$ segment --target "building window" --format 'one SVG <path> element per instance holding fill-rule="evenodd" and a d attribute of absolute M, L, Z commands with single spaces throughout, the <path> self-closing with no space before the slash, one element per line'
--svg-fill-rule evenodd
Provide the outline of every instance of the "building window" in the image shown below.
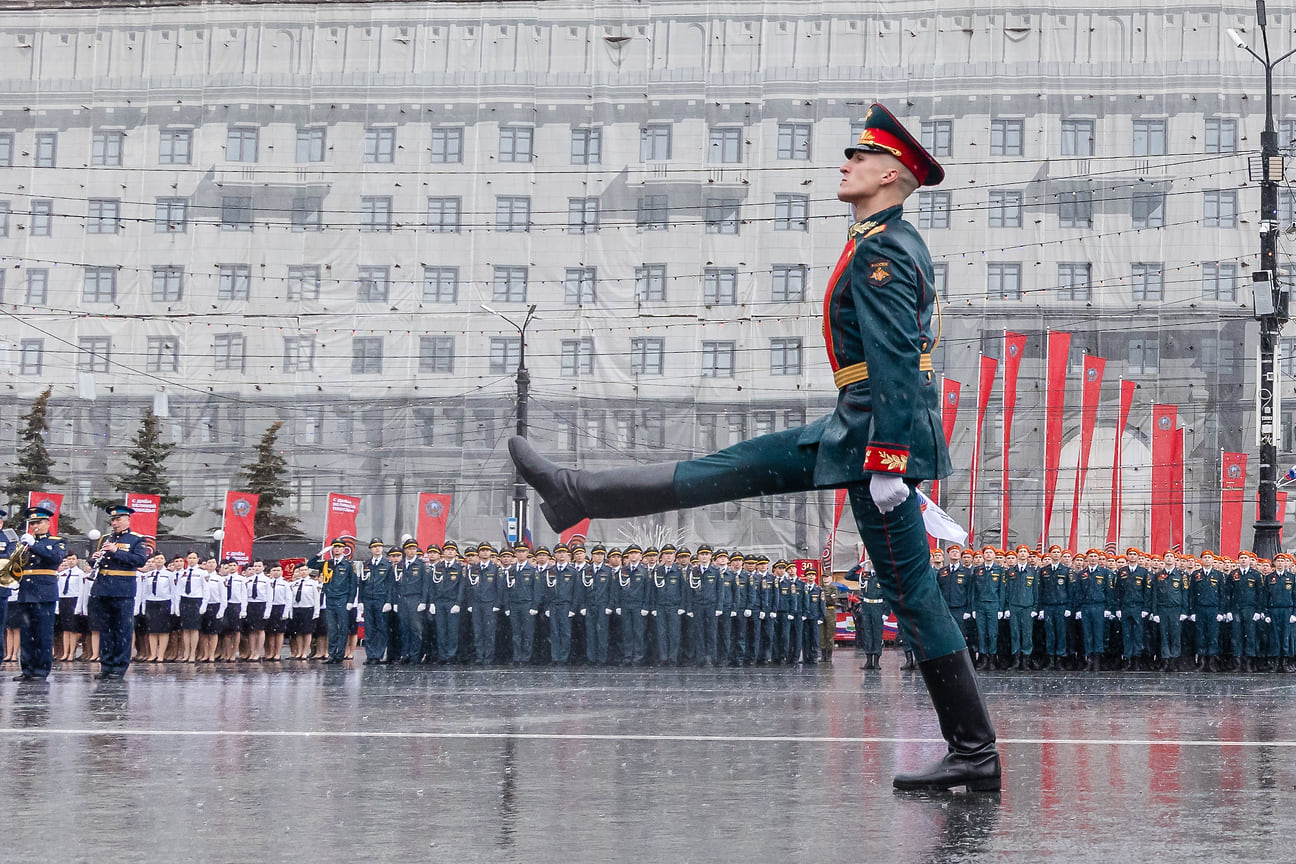
<path fill-rule="evenodd" d="M 596 233 L 599 228 L 599 199 L 595 197 L 586 197 L 584 198 L 569 198 L 568 221 L 568 234 L 575 234 Z"/>
<path fill-rule="evenodd" d="M 705 233 L 710 234 L 722 234 L 735 235 L 739 234 L 740 216 L 740 199 L 726 198 L 707 198 L 705 202 Z"/>
<path fill-rule="evenodd" d="M 362 233 L 389 233 L 392 229 L 392 199 L 388 197 L 372 197 L 366 196 L 361 198 L 361 222 L 360 229 Z"/>
<path fill-rule="evenodd" d="M 752 431 L 753 437 L 759 437 L 765 435 L 771 434 L 775 431 L 774 424 L 774 416 L 773 412 L 765 411 L 755 412 L 752 416 Z"/>
<path fill-rule="evenodd" d="M 300 164 L 320 162 L 325 161 L 327 131 L 325 127 L 309 127 L 296 129 L 296 162 Z"/>
<path fill-rule="evenodd" d="M 701 377 L 722 378 L 730 378 L 734 376 L 735 343 L 731 341 L 702 341 L 702 356 Z"/>
<path fill-rule="evenodd" d="M 119 229 L 120 205 L 120 199 L 96 199 L 92 198 L 88 201 L 86 230 L 88 234 L 117 234 Z"/>
<path fill-rule="evenodd" d="M 1159 263 L 1134 263 L 1132 267 L 1132 301 L 1140 302 L 1160 301 L 1164 299 L 1164 272 L 1163 265 Z"/>
<path fill-rule="evenodd" d="M 585 306 L 595 304 L 596 268 L 590 267 L 581 268 L 567 268 L 565 272 L 565 282 L 564 301 L 566 305 Z"/>
<path fill-rule="evenodd" d="M 381 374 L 383 365 L 383 337 L 353 337 L 352 374 Z"/>
<path fill-rule="evenodd" d="M 571 133 L 571 165 L 589 165 L 601 163 L 601 129 L 596 127 L 588 128 L 572 128 Z"/>
<path fill-rule="evenodd" d="M 952 156 L 952 120 L 922 121 L 920 134 L 922 146 L 934 157 Z"/>
<path fill-rule="evenodd" d="M 248 196 L 222 196 L 221 225 L 221 231 L 234 231 L 243 232 L 252 230 L 252 198 Z"/>
<path fill-rule="evenodd" d="M 950 222 L 951 192 L 920 192 L 919 197 L 919 227 L 924 229 L 937 228 L 948 228 Z"/>
<path fill-rule="evenodd" d="M 1093 120 L 1067 119 L 1061 121 L 1061 156 L 1092 157 L 1094 153 L 1095 124 Z"/>
<path fill-rule="evenodd" d="M 83 372 L 108 372 L 110 359 L 111 341 L 109 337 L 81 337 L 78 342 L 78 353 L 77 370 Z"/>
<path fill-rule="evenodd" d="M 1231 228 L 1236 228 L 1238 223 L 1237 198 L 1237 190 L 1214 190 L 1204 192 L 1204 223 L 1206 227 Z"/>
<path fill-rule="evenodd" d="M 287 299 L 291 301 L 319 300 L 321 291 L 321 274 L 320 267 L 315 265 L 288 266 L 287 285 Z"/>
<path fill-rule="evenodd" d="M 774 230 L 807 232 L 807 225 L 809 197 L 801 195 L 775 195 L 775 215 Z"/>
<path fill-rule="evenodd" d="M 450 163 L 457 164 L 463 162 L 463 149 L 464 131 L 463 127 L 433 127 L 431 131 L 430 159 L 432 163 L 443 164 Z"/>
<path fill-rule="evenodd" d="M 315 348 L 315 337 L 307 335 L 284 336 L 284 372 L 296 372 L 313 371 Z"/>
<path fill-rule="evenodd" d="M 1155 334 L 1131 338 L 1128 344 L 1128 373 L 1144 374 L 1157 372 L 1159 367 L 1159 338 Z"/>
<path fill-rule="evenodd" d="M 497 196 L 496 219 L 496 230 L 506 232 L 528 232 L 530 228 L 530 206 L 531 200 L 529 196 Z"/>
<path fill-rule="evenodd" d="M 1237 282 L 1237 264 L 1229 262 L 1202 264 L 1202 299 L 1224 302 L 1236 302 Z"/>
<path fill-rule="evenodd" d="M 583 338 L 579 339 L 561 341 L 561 375 L 565 377 L 574 377 L 593 374 L 594 348 L 592 339 Z"/>
<path fill-rule="evenodd" d="M 1163 190 L 1153 188 L 1149 189 L 1136 189 L 1131 199 L 1131 215 L 1132 227 L 1138 229 L 1163 227 L 1165 223 L 1166 195 Z"/>
<path fill-rule="evenodd" d="M 420 336 L 419 367 L 419 373 L 450 373 L 454 372 L 455 350 L 455 339 L 451 336 Z"/>
<path fill-rule="evenodd" d="M 1071 263 L 1059 263 L 1058 268 L 1058 281 L 1057 300 L 1085 301 L 1091 300 L 1091 265 L 1086 262 L 1081 263 L 1073 262 Z"/>
<path fill-rule="evenodd" d="M 668 124 L 649 124 L 641 129 L 640 162 L 662 161 L 671 159 L 672 145 L 672 126 Z"/>
<path fill-rule="evenodd" d="M 987 268 L 987 296 L 992 299 L 1021 299 L 1022 295 L 1021 275 L 1022 271 L 1020 263 L 988 263 Z"/>
<path fill-rule="evenodd" d="M 155 302 L 177 302 L 181 300 L 183 295 L 183 267 L 174 265 L 152 267 L 152 286 L 151 299 Z"/>
<path fill-rule="evenodd" d="M 806 286 L 808 279 L 807 269 L 805 265 L 774 265 L 772 269 L 772 302 L 798 302 L 804 299 Z"/>
<path fill-rule="evenodd" d="M 770 342 L 770 370 L 772 375 L 783 376 L 801 375 L 802 369 L 802 340 L 798 338 L 772 338 Z"/>
<path fill-rule="evenodd" d="M 637 228 L 641 231 L 663 231 L 668 229 L 668 197 L 664 193 L 639 197 L 637 213 Z"/>
<path fill-rule="evenodd" d="M 20 341 L 20 354 L 19 375 L 41 375 L 43 371 L 43 339 L 25 339 Z"/>
<path fill-rule="evenodd" d="M 433 266 L 424 266 L 423 301 L 431 303 L 452 304 L 457 302 L 458 282 L 459 271 L 457 267 Z"/>
<path fill-rule="evenodd" d="M 777 158 L 781 160 L 789 160 L 808 161 L 811 157 L 811 141 L 812 127 L 810 123 L 779 123 L 778 128 Z"/>
<path fill-rule="evenodd" d="M 994 119 L 991 123 L 991 155 L 1000 156 L 1023 156 L 1024 120 Z"/>
<path fill-rule="evenodd" d="M 387 302 L 389 298 L 390 279 L 388 266 L 360 266 L 357 270 L 357 302 Z"/>
<path fill-rule="evenodd" d="M 495 266 L 493 276 L 492 301 L 499 302 L 526 303 L 527 289 L 528 273 L 526 267 L 514 266 Z"/>
<path fill-rule="evenodd" d="M 318 196 L 302 196 L 293 199 L 291 219 L 291 228 L 293 232 L 322 231 L 322 198 Z"/>
<path fill-rule="evenodd" d="M 533 148 L 534 128 L 530 126 L 501 126 L 499 132 L 499 162 L 520 163 L 528 163 L 533 161 Z"/>
<path fill-rule="evenodd" d="M 0 238 L 9 237 L 11 205 L 9 201 L 0 201 Z"/>
<path fill-rule="evenodd" d="M 92 137 L 91 165 L 118 167 L 122 166 L 122 155 L 125 133 L 121 131 L 95 131 Z"/>
<path fill-rule="evenodd" d="M 743 131 L 742 127 L 711 127 L 709 136 L 708 162 L 715 164 L 735 164 L 740 163 L 742 159 Z"/>
<path fill-rule="evenodd" d="M 258 128 L 249 126 L 230 126 L 227 131 L 226 156 L 227 161 L 236 162 L 253 163 L 257 162 L 258 136 Z"/>
<path fill-rule="evenodd" d="M 436 233 L 458 233 L 461 229 L 461 197 L 429 197 L 428 202 L 427 226 L 430 231 Z"/>
<path fill-rule="evenodd" d="M 6 130 L 0 133 L 0 167 L 12 167 L 14 163 L 14 133 Z"/>
<path fill-rule="evenodd" d="M 1093 207 L 1092 192 L 1087 189 L 1068 192 L 1059 193 L 1059 226 L 1065 228 L 1083 228 L 1092 227 L 1093 221 Z"/>
<path fill-rule="evenodd" d="M 1282 374 L 1288 378 L 1296 378 L 1296 338 L 1286 337 L 1281 339 L 1279 354 L 1279 368 Z M 1287 449 L 1296 449 L 1288 447 Z"/>
<path fill-rule="evenodd" d="M 1167 121 L 1163 119 L 1138 119 L 1133 122 L 1133 156 L 1162 156 L 1167 154 Z"/>
<path fill-rule="evenodd" d="M 35 136 L 35 168 L 56 168 L 57 156 L 57 132 L 38 132 Z"/>
<path fill-rule="evenodd" d="M 1288 226 L 1296 220 L 1296 193 L 1286 188 L 1279 188 L 1278 193 L 1278 221 Z M 0 232 L 0 236 L 4 236 L 4 232 Z M 0 208 L 3 208 L 3 203 L 0 203 Z"/>
<path fill-rule="evenodd" d="M 666 264 L 646 264 L 635 269 L 635 299 L 637 303 L 652 302 L 666 302 Z"/>
<path fill-rule="evenodd" d="M 53 201 L 46 199 L 33 199 L 30 204 L 31 220 L 30 236 L 42 236 L 47 237 L 52 236 Z"/>
<path fill-rule="evenodd" d="M 187 165 L 191 163 L 192 142 L 193 132 L 188 129 L 162 129 L 159 134 L 159 164 L 166 165 Z"/>
<path fill-rule="evenodd" d="M 737 273 L 736 269 L 726 268 L 707 268 L 704 272 L 704 305 L 711 306 L 729 306 L 736 305 L 736 291 Z"/>
<path fill-rule="evenodd" d="M 104 303 L 113 303 L 116 299 L 116 269 L 111 267 L 85 267 L 82 297 L 83 302 Z"/>
<path fill-rule="evenodd" d="M 664 339 L 658 338 L 632 338 L 631 343 L 631 374 L 637 376 L 662 376 L 664 367 Z"/>
<path fill-rule="evenodd" d="M 177 341 L 171 337 L 150 336 L 147 340 L 146 371 L 156 373 L 166 372 L 173 373 L 178 371 L 178 352 Z"/>
<path fill-rule="evenodd" d="M 1237 119 L 1221 118 L 1207 118 L 1205 122 L 1205 152 L 1209 154 L 1232 154 L 1237 152 L 1238 144 L 1238 123 Z"/>
<path fill-rule="evenodd" d="M 394 162 L 396 133 L 396 127 L 368 127 L 365 131 L 363 162 L 369 164 L 388 164 Z"/>
<path fill-rule="evenodd" d="M 938 295 L 943 296 L 946 294 L 948 275 L 948 264 L 945 262 L 934 262 L 932 265 L 932 282 L 933 288 Z"/>
<path fill-rule="evenodd" d="M 223 264 L 218 266 L 218 300 L 231 302 L 246 301 L 250 299 L 250 264 Z"/>
<path fill-rule="evenodd" d="M 27 269 L 26 288 L 26 305 L 33 306 L 45 305 L 48 301 L 48 270 L 43 268 Z M 0 277 L 0 286 L 3 285 L 3 277 Z"/>
<path fill-rule="evenodd" d="M 515 371 L 520 364 L 521 348 L 520 338 L 515 336 L 507 336 L 503 337 L 490 337 L 489 372 L 496 375 L 509 373 Z"/>
<path fill-rule="evenodd" d="M 187 198 L 156 198 L 154 225 L 155 233 L 185 233 L 187 229 Z"/>
<path fill-rule="evenodd" d="M 990 228 L 1020 228 L 1022 224 L 1022 195 L 1020 191 L 994 189 L 989 192 L 989 208 L 988 223 Z"/>

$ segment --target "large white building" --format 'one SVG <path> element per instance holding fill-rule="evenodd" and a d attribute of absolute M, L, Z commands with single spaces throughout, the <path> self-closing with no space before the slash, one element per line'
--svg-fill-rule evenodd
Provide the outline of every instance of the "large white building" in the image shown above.
<path fill-rule="evenodd" d="M 1150 404 L 1175 403 L 1186 429 L 1188 545 L 1215 544 L 1220 450 L 1254 450 L 1255 335 L 1248 276 L 1256 261 L 1258 192 L 1247 171 L 1263 124 L 1263 70 L 1224 35 L 1230 26 L 1257 40 L 1249 4 L 1155 7 L 1134 3 L 979 4 L 821 0 L 794 3 L 559 2 L 74 5 L 0 12 L 1 442 L 13 454 L 16 418 L 47 383 L 55 387 L 50 444 L 82 525 L 94 520 L 85 503 L 115 473 L 146 405 L 166 412 L 178 488 L 195 514 L 179 528 L 201 533 L 268 422 L 281 419 L 302 526 L 318 535 L 328 491 L 362 494 L 361 533 L 412 532 L 417 492 L 453 492 L 451 535 L 498 540 L 513 485 L 502 441 L 513 431 L 517 332 L 482 304 L 516 321 L 537 306 L 527 337 L 532 438 L 563 461 L 584 466 L 683 458 L 824 413 L 835 399 L 820 336 L 820 300 L 849 219 L 834 195 L 842 150 L 872 100 L 888 103 L 946 164 L 947 183 L 915 198 L 910 215 L 930 242 L 946 297 L 936 369 L 965 386 L 952 444 L 956 473 L 941 489 L 952 514 L 966 523 L 978 353 L 999 354 L 1005 328 L 1028 335 L 1013 436 L 1011 541 L 1036 542 L 1042 521 L 1044 333 L 1071 331 L 1074 365 L 1087 350 L 1109 361 L 1079 542 L 1103 540 L 1118 376 L 1140 383 L 1126 436 L 1126 543 L 1145 540 Z M 826 537 L 831 492 L 678 513 L 664 522 L 691 539 L 812 556 Z M 998 525 L 1002 433 L 996 393 L 985 429 L 976 524 Z M 1080 403 L 1078 373 L 1072 375 L 1053 539 L 1068 522 Z M 1296 18 L 1274 12 L 1268 22 L 1276 53 L 1288 50 Z M 1289 143 L 1296 118 L 1280 67 L 1276 116 Z M 610 541 L 659 520 L 594 526 Z"/>

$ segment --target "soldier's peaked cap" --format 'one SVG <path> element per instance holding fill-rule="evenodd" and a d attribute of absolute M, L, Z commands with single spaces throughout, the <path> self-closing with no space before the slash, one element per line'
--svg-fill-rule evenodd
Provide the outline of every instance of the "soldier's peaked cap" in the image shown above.
<path fill-rule="evenodd" d="M 888 153 L 898 159 L 914 176 L 921 186 L 935 186 L 943 181 L 945 174 L 943 168 L 884 106 L 875 102 L 865 114 L 864 127 L 856 144 L 845 149 L 844 154 L 849 160 L 858 151 Z"/>

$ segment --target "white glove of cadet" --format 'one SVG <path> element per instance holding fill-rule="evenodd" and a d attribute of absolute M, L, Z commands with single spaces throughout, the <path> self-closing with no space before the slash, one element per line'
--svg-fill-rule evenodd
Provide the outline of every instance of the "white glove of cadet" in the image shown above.
<path fill-rule="evenodd" d="M 654 618 L 658 616 L 658 610 L 653 610 L 652 609 L 651 614 Z"/>
<path fill-rule="evenodd" d="M 972 617 L 970 613 L 966 612 L 962 614 L 962 619 L 966 621 L 967 620 L 968 620 Z"/>
<path fill-rule="evenodd" d="M 1230 623 L 1234 621 L 1234 616 L 1232 612 L 1226 614 L 1226 620 Z"/>
<path fill-rule="evenodd" d="M 468 606 L 466 611 L 470 613 L 473 611 L 473 606 L 469 605 L 471 606 Z M 452 611 L 454 611 L 453 608 Z"/>
<path fill-rule="evenodd" d="M 729 612 L 731 618 L 736 618 L 738 614 L 737 610 L 733 610 Z"/>
<path fill-rule="evenodd" d="M 650 614 L 648 610 L 641 610 L 640 613 L 642 617 L 646 617 Z"/>
<path fill-rule="evenodd" d="M 1296 615 L 1292 615 L 1289 619 L 1289 623 L 1296 624 Z"/>
<path fill-rule="evenodd" d="M 609 616 L 612 615 L 613 611 L 611 608 L 605 608 L 604 613 L 604 614 Z"/>
<path fill-rule="evenodd" d="M 1082 620 L 1082 612 L 1080 611 L 1076 611 L 1075 616 L 1076 620 Z"/>
<path fill-rule="evenodd" d="M 1195 613 L 1194 614 L 1190 614 L 1188 617 L 1189 620 L 1195 623 L 1197 621 L 1197 617 Z"/>
<path fill-rule="evenodd" d="M 883 473 L 873 473 L 870 480 L 869 487 L 870 496 L 880 512 L 886 514 L 905 502 L 910 494 L 910 490 L 902 475 Z"/>
<path fill-rule="evenodd" d="M 392 603 L 387 603 L 383 605 L 382 610 L 385 614 L 392 611 Z"/>
<path fill-rule="evenodd" d="M 1118 620 L 1122 618 L 1122 611 L 1118 609 L 1115 613 L 1115 615 Z"/>
<path fill-rule="evenodd" d="M 1214 617 L 1216 617 L 1217 622 L 1223 622 L 1224 618 L 1223 614 L 1218 614 Z"/>
<path fill-rule="evenodd" d="M 690 612 L 686 613 L 688 618 L 693 618 L 695 617 L 695 613 L 693 612 Z"/>
<path fill-rule="evenodd" d="M 426 603 L 420 603 L 417 607 L 417 611 L 422 612 L 426 611 L 428 607 Z"/>
<path fill-rule="evenodd" d="M 587 614 L 587 608 L 581 608 L 579 611 L 582 616 L 586 616 Z"/>
<path fill-rule="evenodd" d="M 685 610 L 683 609 L 677 609 L 677 615 L 681 616 L 685 614 Z"/>
<path fill-rule="evenodd" d="M 496 613 L 500 611 L 500 607 L 492 607 L 492 613 Z"/>
<path fill-rule="evenodd" d="M 717 618 L 718 617 L 721 617 L 723 614 L 722 610 L 716 610 L 715 614 Z"/>
<path fill-rule="evenodd" d="M 1161 623 L 1161 619 L 1159 615 L 1153 615 L 1151 620 L 1155 623 L 1159 624 Z"/>
<path fill-rule="evenodd" d="M 1071 610 L 1065 610 L 1064 613 L 1064 617 L 1069 618 L 1073 615 Z"/>
<path fill-rule="evenodd" d="M 511 610 L 505 609 L 507 610 L 504 610 L 505 617 L 511 617 Z"/>
<path fill-rule="evenodd" d="M 1001 611 L 1000 611 L 996 613 L 997 619 L 998 620 L 1003 620 L 1005 613 Z"/>
<path fill-rule="evenodd" d="M 752 617 L 752 610 L 748 609 L 744 611 L 744 616 L 748 618 Z M 764 613 L 761 613 L 761 618 L 764 618 Z"/>
<path fill-rule="evenodd" d="M 763 610 L 759 613 L 759 617 L 762 621 L 766 618 L 766 614 Z"/>
<path fill-rule="evenodd" d="M 618 616 L 622 614 L 622 608 L 620 607 L 616 607 L 615 612 Z"/>
<path fill-rule="evenodd" d="M 977 614 L 974 610 L 971 614 L 972 619 L 976 619 L 977 618 Z"/>
<path fill-rule="evenodd" d="M 458 614 L 460 611 L 460 606 L 456 604 L 451 606 L 450 611 L 453 614 Z"/>
<path fill-rule="evenodd" d="M 551 610 L 545 610 L 544 614 L 546 618 L 551 618 Z"/>
<path fill-rule="evenodd" d="M 1011 611 L 1006 609 L 1003 613 L 1003 618 L 1007 619 L 1011 617 Z"/>
<path fill-rule="evenodd" d="M 1035 619 L 1038 617 L 1038 613 L 1035 611 L 1031 611 L 1029 616 L 1033 619 Z"/>
<path fill-rule="evenodd" d="M 1253 614 L 1253 622 L 1257 622 L 1262 619 L 1262 615 L 1258 612 Z"/>
<path fill-rule="evenodd" d="M 436 615 L 436 608 L 435 604 L 428 604 L 428 610 L 430 615 Z"/>
<path fill-rule="evenodd" d="M 1141 613 L 1141 618 L 1145 619 L 1149 617 L 1149 612 L 1145 610 L 1144 609 Z"/>
<path fill-rule="evenodd" d="M 793 614 L 786 614 L 786 619 L 790 621 L 795 619 Z"/>
<path fill-rule="evenodd" d="M 539 610 L 537 609 L 529 609 L 528 611 L 531 616 L 537 616 Z"/>
<path fill-rule="evenodd" d="M 1184 614 L 1180 614 L 1179 618 L 1180 622 L 1186 621 L 1188 616 Z"/>
<path fill-rule="evenodd" d="M 573 611 L 569 611 L 568 613 L 568 617 L 570 618 L 574 618 L 576 613 Z"/>
<path fill-rule="evenodd" d="M 1114 616 L 1110 610 L 1104 610 L 1104 619 L 1111 620 Z"/>
<path fill-rule="evenodd" d="M 29 547 L 35 546 L 36 538 L 31 533 L 23 533 L 19 539 L 22 544 Z"/>

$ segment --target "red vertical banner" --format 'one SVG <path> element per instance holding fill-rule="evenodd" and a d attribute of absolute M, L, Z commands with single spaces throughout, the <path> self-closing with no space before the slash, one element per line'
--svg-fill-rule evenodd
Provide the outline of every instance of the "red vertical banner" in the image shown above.
<path fill-rule="evenodd" d="M 566 544 L 570 544 L 575 537 L 587 538 L 591 519 L 583 519 L 575 525 L 568 528 L 560 533 L 560 542 Z"/>
<path fill-rule="evenodd" d="M 1177 428 L 1175 432 L 1170 470 L 1171 543 L 1171 549 L 1177 553 L 1186 551 L 1184 545 L 1184 493 L 1183 489 L 1184 469 L 1184 428 Z"/>
<path fill-rule="evenodd" d="M 64 497 L 61 493 L 52 493 L 33 491 L 28 494 L 28 508 L 40 506 L 54 514 L 51 516 L 49 530 L 50 534 L 57 535 L 58 531 L 58 521 Z"/>
<path fill-rule="evenodd" d="M 1001 546 L 1005 548 L 1009 545 L 1010 498 L 1010 450 L 1012 438 L 1012 423 L 1017 397 L 1017 382 L 1019 369 L 1027 338 L 1024 334 L 1005 331 L 1004 342 L 1003 427 L 1003 434 L 1001 486 Z"/>
<path fill-rule="evenodd" d="M 1078 533 L 1079 513 L 1086 479 L 1105 366 L 1105 359 L 1091 355 L 1085 355 L 1082 373 L 1081 435 L 1078 468 L 1075 480 L 1068 545 L 1073 550 L 1078 549 Z M 1120 452 L 1118 439 L 1116 453 Z"/>
<path fill-rule="evenodd" d="M 839 489 L 835 491 L 834 513 L 832 527 L 825 545 L 820 557 L 823 572 L 832 574 L 833 554 L 836 534 L 844 509 L 847 489 Z"/>
<path fill-rule="evenodd" d="M 452 496 L 448 494 L 420 493 L 418 515 L 416 530 L 416 539 L 421 549 L 425 549 L 432 545 L 440 546 L 445 542 Z"/>
<path fill-rule="evenodd" d="M 1221 555 L 1231 558 L 1236 558 L 1240 551 L 1247 458 L 1247 453 L 1221 452 L 1221 506 L 1219 550 Z"/>
<path fill-rule="evenodd" d="M 227 491 L 222 527 L 224 532 L 221 542 L 221 558 L 231 557 L 238 561 L 240 565 L 245 565 L 251 561 L 255 533 L 254 526 L 259 496 L 254 493 Z"/>
<path fill-rule="evenodd" d="M 1055 498 L 1062 443 L 1062 432 L 1066 390 L 1066 372 L 1069 356 L 1071 333 L 1048 332 L 1047 341 L 1047 384 L 1046 395 L 1044 502 L 1043 527 L 1041 548 L 1047 549 L 1050 539 L 1051 515 Z"/>
<path fill-rule="evenodd" d="M 970 475 L 969 514 L 968 542 L 972 543 L 975 536 L 975 501 L 980 460 L 982 430 L 995 378 L 997 362 L 994 358 L 980 355 L 979 370 L 977 418 L 974 434 L 974 444 Z"/>
<path fill-rule="evenodd" d="M 960 397 L 961 385 L 958 381 L 945 377 L 942 382 L 942 425 L 947 448 L 951 442 L 953 429 L 957 418 Z M 940 484 L 939 480 L 933 480 L 931 498 L 939 503 L 939 494 Z"/>
<path fill-rule="evenodd" d="M 1107 548 L 1116 551 L 1120 541 L 1120 531 L 1122 479 L 1121 473 L 1122 455 L 1121 444 L 1131 408 L 1134 391 L 1136 387 L 1134 382 L 1121 379 L 1121 397 L 1118 421 L 1115 431 L 1114 440 L 1111 488 L 1111 505 L 1108 522 Z"/>
<path fill-rule="evenodd" d="M 1276 521 L 1280 523 L 1279 538 L 1280 546 L 1282 538 L 1282 525 L 1285 524 L 1287 509 L 1288 492 L 1280 490 L 1276 492 L 1276 502 L 1275 513 Z M 1256 521 L 1260 521 L 1260 510 L 1259 495 L 1257 491 L 1255 517 Z"/>
<path fill-rule="evenodd" d="M 325 538 L 326 542 L 343 535 L 355 536 L 357 515 L 360 508 L 361 498 L 337 493 L 329 493 L 327 500 Z"/>
<path fill-rule="evenodd" d="M 131 516 L 131 531 L 144 537 L 156 538 L 159 516 L 160 496 L 134 493 L 126 493 L 124 503 L 135 511 Z"/>
<path fill-rule="evenodd" d="M 1172 477 L 1176 443 L 1177 407 L 1172 405 L 1154 404 L 1152 415 L 1151 509 L 1149 547 L 1153 554 L 1160 555 L 1169 550 L 1173 541 L 1171 525 L 1173 516 L 1172 491 L 1173 482 Z"/>

